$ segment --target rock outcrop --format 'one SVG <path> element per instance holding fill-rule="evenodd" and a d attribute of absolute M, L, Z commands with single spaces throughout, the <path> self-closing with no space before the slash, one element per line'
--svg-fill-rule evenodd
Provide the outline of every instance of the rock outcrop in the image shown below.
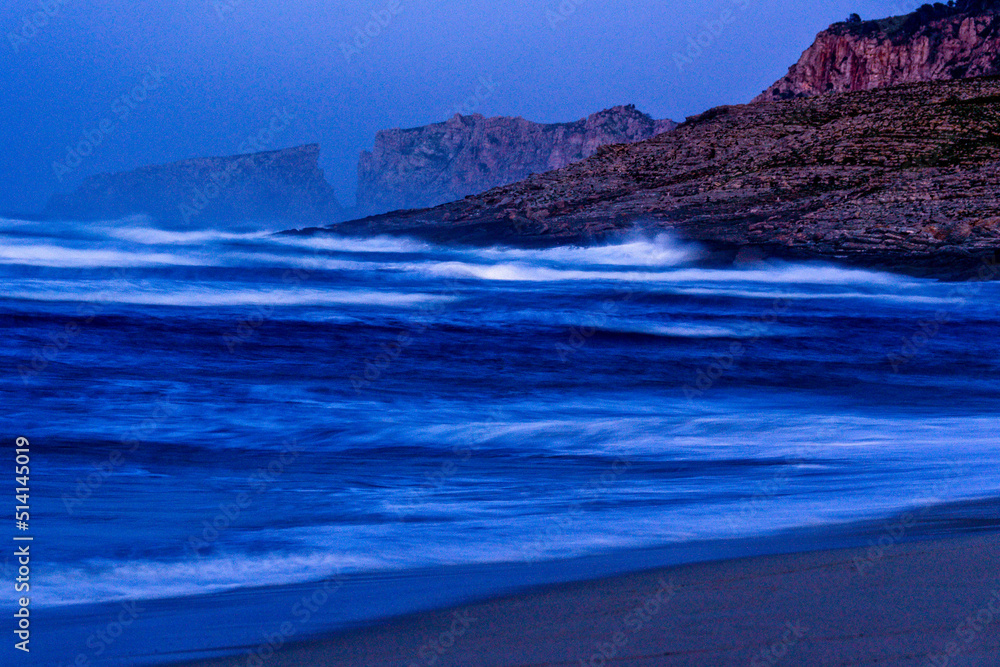
<path fill-rule="evenodd" d="M 405 234 L 442 242 L 536 246 L 581 243 L 604 239 L 639 226 L 653 231 L 665 229 L 730 254 L 748 247 L 786 257 L 838 259 L 859 264 L 949 276 L 967 275 L 1000 250 L 1000 82 L 995 77 L 917 84 L 763 104 L 720 107 L 691 118 L 675 130 L 637 144 L 602 147 L 590 159 L 456 202 L 430 209 L 374 217 L 326 228 L 344 234 Z"/>
<path fill-rule="evenodd" d="M 164 226 L 182 229 L 225 223 L 272 221 L 327 223 L 338 218 L 342 212 L 334 193 L 318 165 L 319 145 L 306 145 L 299 147 L 238 156 L 189 159 L 166 165 L 149 166 L 123 173 L 97 175 L 86 179 L 72 194 L 52 196 L 45 214 L 78 219 L 107 219 L 133 214 L 147 214 Z"/>
<path fill-rule="evenodd" d="M 867 90 L 906 83 L 957 79 L 1000 74 L 1000 2 L 991 0 L 960 0 L 951 7 L 941 4 L 925 5 L 912 14 L 875 21 L 854 21 L 835 24 L 821 33 L 786 75 L 757 97 L 755 103 L 832 93 Z"/>
<path fill-rule="evenodd" d="M 668 120 L 656 121 L 631 106 L 614 107 L 573 123 L 539 124 L 521 118 L 456 115 L 446 122 L 413 129 L 384 130 L 377 134 L 374 151 L 363 153 L 359 162 L 358 210 L 367 213 L 431 206 L 518 181 L 532 174 L 557 169 L 590 156 L 602 145 L 644 140 L 674 128 L 677 124 Z"/>

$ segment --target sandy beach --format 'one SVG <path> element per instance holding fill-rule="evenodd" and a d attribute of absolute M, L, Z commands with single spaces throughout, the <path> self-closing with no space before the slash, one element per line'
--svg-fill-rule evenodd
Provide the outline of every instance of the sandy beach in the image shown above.
<path fill-rule="evenodd" d="M 187 664 L 208 667 L 264 664 L 274 666 L 416 666 L 479 665 L 485 667 L 628 665 L 638 667 L 668 665 L 763 665 L 994 666 L 1000 662 L 1000 537 L 993 534 L 897 544 L 887 534 L 879 546 L 742 559 L 675 567 L 590 582 L 556 586 L 458 608 L 405 617 L 383 625 L 305 642 L 284 644 L 274 653 L 267 645 L 244 650 L 242 656 Z"/>

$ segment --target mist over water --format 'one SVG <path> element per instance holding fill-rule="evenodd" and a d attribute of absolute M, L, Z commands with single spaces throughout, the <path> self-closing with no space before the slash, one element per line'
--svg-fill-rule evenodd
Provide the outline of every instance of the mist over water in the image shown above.
<path fill-rule="evenodd" d="M 667 237 L 635 237 L 599 247 L 540 250 L 445 248 L 407 239 L 280 236 L 264 232 L 162 232 L 140 218 L 92 226 L 0 220 L 0 326 L 3 330 L 2 432 L 31 437 L 40 559 L 35 600 L 43 607 L 122 599 L 166 598 L 347 575 L 488 563 L 534 562 L 713 538 L 764 535 L 784 529 L 890 516 L 910 507 L 998 496 L 1000 449 L 996 439 L 998 287 L 994 284 L 957 285 L 826 265 L 766 263 L 723 269 L 697 266 L 697 249 Z"/>

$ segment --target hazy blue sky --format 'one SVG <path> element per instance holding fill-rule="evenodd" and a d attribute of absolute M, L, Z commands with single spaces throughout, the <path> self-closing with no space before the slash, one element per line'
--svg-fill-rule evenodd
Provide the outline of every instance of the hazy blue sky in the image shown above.
<path fill-rule="evenodd" d="M 283 109 L 295 118 L 264 147 L 282 147 L 317 141 L 323 148 L 323 166 L 345 204 L 352 204 L 358 151 L 370 147 L 376 130 L 439 122 L 460 107 L 488 115 L 520 115 L 536 121 L 570 121 L 615 104 L 633 103 L 651 115 L 679 120 L 718 104 L 746 102 L 785 72 L 819 30 L 855 11 L 867 19 L 907 12 L 921 3 L 898 0 L 708 0 L 704 2 L 605 0 L 88 0 L 4 0 L 0 15 L 0 81 L 3 103 L 0 140 L 5 148 L 0 169 L 0 211 L 39 209 L 52 191 L 69 189 L 87 175 L 198 156 L 233 154 Z M 67 159 L 67 147 L 78 144 L 87 132 L 98 144 L 90 155 Z M 696 50 L 689 43 L 709 29 Z M 375 37 L 355 40 L 367 28 Z"/>

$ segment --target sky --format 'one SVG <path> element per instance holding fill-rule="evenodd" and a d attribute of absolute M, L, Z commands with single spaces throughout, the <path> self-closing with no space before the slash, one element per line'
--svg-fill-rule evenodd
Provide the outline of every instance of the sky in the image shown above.
<path fill-rule="evenodd" d="M 358 154 L 372 146 L 377 130 L 441 122 L 456 112 L 517 116 L 540 122 L 572 121 L 617 104 L 632 104 L 657 118 L 680 120 L 716 105 L 745 103 L 783 75 L 820 30 L 856 11 L 865 19 L 906 13 L 922 3 L 899 0 L 707 0 L 703 2 L 623 0 L 87 0 L 4 0 L 0 13 L 0 142 L 5 148 L 0 166 L 0 213 L 39 211 L 52 193 L 70 191 L 86 176 L 195 157 L 236 154 L 249 144 L 262 151 L 314 142 L 322 145 L 321 164 L 344 206 L 353 206 Z"/>

